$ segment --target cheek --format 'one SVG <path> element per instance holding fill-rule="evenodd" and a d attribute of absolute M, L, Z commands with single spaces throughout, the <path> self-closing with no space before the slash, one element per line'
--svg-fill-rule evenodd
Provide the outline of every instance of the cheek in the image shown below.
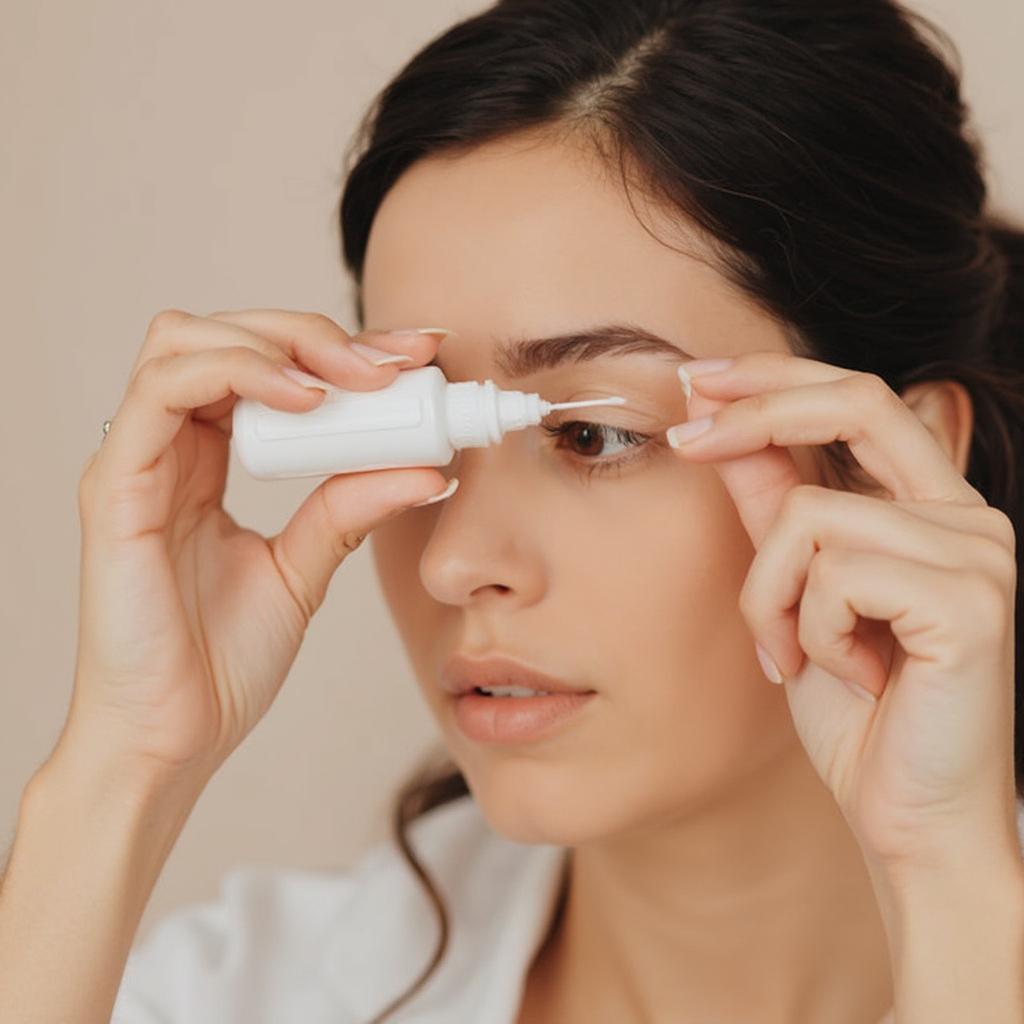
<path fill-rule="evenodd" d="M 649 506 L 661 510 L 632 529 L 627 537 L 613 532 L 604 562 L 615 589 L 602 613 L 607 662 L 616 665 L 616 682 L 622 690 L 624 725 L 673 737 L 676 748 L 681 731 L 691 737 L 693 754 L 706 741 L 712 744 L 718 723 L 729 719 L 739 697 L 748 691 L 749 677 L 746 668 L 754 654 L 737 600 L 753 555 L 750 540 L 714 470 L 701 468 L 663 486 Z"/>
<path fill-rule="evenodd" d="M 751 542 L 713 467 L 671 467 L 624 483 L 600 482 L 585 488 L 553 488 L 537 501 L 546 514 L 532 517 L 528 555 L 543 561 L 545 599 L 537 623 L 536 649 L 562 653 L 560 665 L 590 680 L 602 693 L 599 715 L 544 756 L 506 759 L 474 748 L 452 748 L 485 813 L 498 830 L 521 841 L 578 842 L 674 814 L 772 757 L 784 740 L 788 712 L 776 689 L 762 678 L 748 630 L 736 603 L 753 555 Z M 410 516 L 376 527 L 370 540 L 382 590 L 414 664 L 425 637 L 444 633 L 444 611 L 422 587 L 418 568 L 432 528 Z"/>
<path fill-rule="evenodd" d="M 597 687 L 604 690 L 601 713 L 592 730 L 578 738 L 560 766 L 547 766 L 561 780 L 550 792 L 560 794 L 549 809 L 554 823 L 560 807 L 573 806 L 574 820 L 563 825 L 578 836 L 602 834 L 678 812 L 689 803 L 743 776 L 775 755 L 787 735 L 788 712 L 777 690 L 762 677 L 748 628 L 738 608 L 738 596 L 753 556 L 752 544 L 713 468 L 652 490 L 634 509 L 629 531 L 608 524 L 585 539 L 593 546 L 597 532 L 602 535 L 598 557 L 591 550 L 589 570 L 582 548 L 560 547 L 559 564 L 572 580 L 578 614 L 567 604 L 561 626 L 564 641 L 583 655 Z"/>

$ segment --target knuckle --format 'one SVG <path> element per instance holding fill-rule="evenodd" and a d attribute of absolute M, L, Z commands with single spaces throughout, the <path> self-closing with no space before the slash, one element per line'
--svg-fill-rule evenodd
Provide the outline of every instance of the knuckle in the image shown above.
<path fill-rule="evenodd" d="M 822 630 L 820 624 L 811 616 L 802 613 L 798 618 L 797 627 L 797 637 L 799 645 L 807 654 L 826 668 L 830 665 L 838 667 L 849 654 L 854 645 L 854 638 L 845 634 L 836 634 L 827 630 Z"/>
<path fill-rule="evenodd" d="M 162 371 L 167 361 L 167 357 L 163 355 L 154 355 L 141 362 L 128 384 L 128 391 L 147 391 L 151 389 Z"/>
<path fill-rule="evenodd" d="M 780 510 L 780 514 L 790 517 L 805 517 L 817 509 L 825 498 L 825 493 L 827 489 L 814 484 L 806 483 L 801 483 L 792 487 L 785 493 Z"/>
<path fill-rule="evenodd" d="M 164 334 L 169 330 L 179 328 L 185 323 L 192 319 L 192 315 L 182 310 L 174 308 L 168 308 L 160 311 L 152 318 L 147 330 L 147 337 L 153 337 Z"/>
<path fill-rule="evenodd" d="M 749 403 L 750 407 L 752 413 L 759 418 L 767 417 L 770 411 L 769 406 L 769 400 L 770 396 L 759 392 L 748 397 L 745 401 Z"/>
<path fill-rule="evenodd" d="M 771 572 L 761 560 L 759 553 L 756 554 L 739 593 L 738 606 L 742 616 L 755 636 L 768 636 L 777 631 L 781 611 L 776 580 Z"/>
<path fill-rule="evenodd" d="M 320 312 L 303 312 L 301 315 L 303 321 L 307 326 L 310 331 L 337 336 L 343 331 L 336 322 L 328 316 Z"/>
<path fill-rule="evenodd" d="M 964 591 L 975 622 L 980 632 L 985 636 L 1002 636 L 1008 626 L 1009 608 L 1011 604 L 1010 596 L 1001 584 L 988 573 L 975 570 L 967 570 L 964 585 Z"/>
<path fill-rule="evenodd" d="M 1011 587 L 1016 578 L 1016 564 L 1012 551 L 1008 551 L 1003 541 L 994 539 L 986 534 L 974 538 L 977 551 L 977 560 L 982 569 L 1003 587 Z"/>
<path fill-rule="evenodd" d="M 244 345 L 233 345 L 219 349 L 219 357 L 225 361 L 234 368 L 242 369 L 269 361 L 268 357 L 255 349 Z"/>
<path fill-rule="evenodd" d="M 1006 549 L 1012 552 L 1016 551 L 1017 541 L 1016 530 L 1013 520 L 1002 510 L 993 506 L 987 506 L 986 514 L 994 539 Z"/>
<path fill-rule="evenodd" d="M 752 575 L 748 574 L 738 598 L 738 607 L 741 614 L 755 635 L 759 634 L 765 624 L 766 617 L 761 613 L 761 604 L 759 598 L 759 588 Z"/>
<path fill-rule="evenodd" d="M 806 652 L 813 651 L 819 659 L 824 651 L 824 641 L 816 627 L 805 613 L 797 616 L 797 640 L 801 648 Z"/>
<path fill-rule="evenodd" d="M 147 392 L 151 390 L 162 375 L 164 368 L 171 358 L 166 356 L 152 356 L 141 363 L 129 383 L 129 390 L 139 392 Z"/>
<path fill-rule="evenodd" d="M 808 579 L 808 589 L 812 586 L 821 588 L 825 590 L 833 590 L 837 588 L 839 579 L 845 568 L 848 556 L 842 549 L 831 547 L 826 547 L 818 550 L 809 563 L 807 575 Z"/>
<path fill-rule="evenodd" d="M 343 559 L 359 548 L 370 532 L 362 529 L 355 529 L 357 530 L 347 531 L 337 536 L 337 545 L 335 553 L 338 558 Z"/>
<path fill-rule="evenodd" d="M 860 371 L 853 374 L 848 378 L 848 386 L 854 393 L 859 402 L 871 407 L 888 406 L 896 395 L 884 379 L 876 373 L 864 371 Z"/>

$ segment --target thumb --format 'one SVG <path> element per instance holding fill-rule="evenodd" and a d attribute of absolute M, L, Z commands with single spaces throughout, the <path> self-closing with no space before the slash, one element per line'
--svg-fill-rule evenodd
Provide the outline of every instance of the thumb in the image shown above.
<path fill-rule="evenodd" d="M 372 529 L 381 522 L 425 500 L 455 489 L 457 478 L 449 481 L 429 466 L 336 475 L 325 480 L 308 495 L 281 532 L 268 540 L 271 552 L 283 579 L 309 620 L 324 600 L 330 581 L 338 567 L 362 542 Z"/>

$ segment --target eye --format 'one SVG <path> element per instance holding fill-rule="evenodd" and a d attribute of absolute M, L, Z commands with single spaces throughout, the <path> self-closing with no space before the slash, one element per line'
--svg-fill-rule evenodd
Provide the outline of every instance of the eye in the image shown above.
<path fill-rule="evenodd" d="M 558 438 L 559 442 L 555 448 L 567 448 L 577 453 L 583 461 L 582 467 L 588 476 L 593 473 L 619 469 L 643 455 L 645 443 L 650 440 L 649 436 L 617 427 L 585 421 L 572 420 L 555 426 L 541 426 L 547 435 Z M 627 453 L 604 458 L 597 458 L 608 443 L 610 438 L 624 443 L 621 452 Z"/>

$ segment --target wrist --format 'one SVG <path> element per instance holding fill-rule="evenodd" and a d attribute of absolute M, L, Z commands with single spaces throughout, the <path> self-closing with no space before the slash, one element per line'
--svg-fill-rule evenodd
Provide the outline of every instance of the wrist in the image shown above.
<path fill-rule="evenodd" d="M 868 864 L 889 942 L 897 1019 L 903 1024 L 951 1024 L 971 1019 L 1012 1023 L 1024 1018 L 1024 861 L 1017 846 L 1017 855 L 979 856 L 975 862 L 958 858 L 955 865 L 894 873 Z"/>
<path fill-rule="evenodd" d="M 23 1020 L 28 1007 L 37 1021 L 107 1021 L 139 920 L 164 864 L 201 791 L 201 779 L 188 780 L 115 755 L 113 745 L 102 755 L 92 741 L 85 743 L 65 732 L 49 759 L 35 772 L 22 793 L 13 845 L 0 892 L 0 1020 Z"/>
<path fill-rule="evenodd" d="M 74 795 L 86 803 L 105 803 L 116 802 L 126 809 L 140 810 L 148 806 L 183 807 L 191 809 L 214 772 L 173 769 L 154 760 L 121 751 L 117 744 L 109 742 L 99 733 L 90 731 L 73 721 L 68 722 L 51 754 L 32 776 L 26 791 L 57 790 Z"/>
<path fill-rule="evenodd" d="M 170 775 L 150 765 L 109 755 L 101 756 L 89 748 L 62 740 L 30 779 L 23 792 L 19 816 L 19 833 L 26 829 L 59 845 L 61 835 L 88 841 L 96 858 L 129 867 L 142 878 L 155 879 L 203 790 L 206 781 Z"/>

